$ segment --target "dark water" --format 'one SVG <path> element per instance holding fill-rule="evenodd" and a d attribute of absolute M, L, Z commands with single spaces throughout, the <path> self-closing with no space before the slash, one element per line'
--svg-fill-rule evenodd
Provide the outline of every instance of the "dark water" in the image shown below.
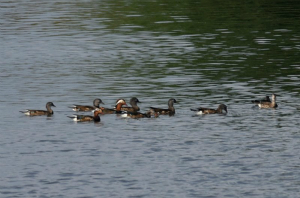
<path fill-rule="evenodd" d="M 299 164 L 300 142 L 300 107 L 299 103 L 300 89 L 300 34 L 299 30 L 300 8 L 298 1 L 255 1 L 251 2 L 219 1 L 78 1 L 38 1 L 34 0 L 14 1 L 8 0 L 0 3 L 0 93 L 1 126 L 0 141 L 0 197 L 242 197 L 298 197 L 300 192 L 300 168 Z M 74 114 L 68 107 L 73 104 L 91 104 L 94 98 L 101 98 L 107 107 L 113 107 L 117 98 L 125 98 L 127 102 L 134 95 L 141 101 L 140 107 L 143 112 L 150 106 L 166 107 L 167 100 L 172 96 L 177 100 L 175 117 L 161 116 L 156 119 L 125 119 L 112 115 L 103 115 L 101 124 L 87 123 L 75 123 L 66 116 Z M 216 115 L 196 116 L 188 109 L 200 106 L 216 108 L 222 102 L 228 106 L 229 113 L 225 116 Z M 250 100 L 277 93 L 279 109 L 265 110 L 253 107 Z M 56 106 L 53 117 L 28 117 L 18 112 L 27 108 L 44 109 L 47 101 L 52 101 Z"/>

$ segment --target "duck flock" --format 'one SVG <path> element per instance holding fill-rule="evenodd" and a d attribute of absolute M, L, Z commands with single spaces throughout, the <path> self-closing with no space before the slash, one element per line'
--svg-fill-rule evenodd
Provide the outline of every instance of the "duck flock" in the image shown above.
<path fill-rule="evenodd" d="M 172 98 L 168 100 L 168 108 L 166 109 L 154 107 L 150 107 L 148 111 L 144 113 L 140 112 L 140 109 L 137 104 L 137 103 L 141 102 L 136 97 L 130 98 L 130 105 L 132 106 L 127 106 L 125 99 L 121 98 L 117 100 L 114 108 L 106 108 L 99 105 L 104 104 L 101 99 L 96 98 L 93 102 L 93 106 L 81 105 L 74 105 L 70 107 L 75 111 L 81 111 L 85 112 L 92 111 L 94 115 L 82 115 L 76 114 L 68 117 L 72 119 L 77 122 L 84 122 L 88 121 L 99 122 L 101 121 L 100 114 L 119 114 L 123 117 L 138 118 L 148 118 L 157 117 L 160 115 L 167 115 L 171 116 L 175 114 L 174 103 L 177 103 L 176 99 Z M 226 104 L 220 104 L 217 109 L 213 109 L 200 107 L 195 109 L 191 109 L 191 111 L 195 111 L 197 115 L 206 114 L 224 114 L 228 113 Z M 50 116 L 54 113 L 51 107 L 56 107 L 52 102 L 46 102 L 46 110 L 35 110 L 27 109 L 21 112 L 29 116 L 38 116 L 45 115 Z M 251 102 L 260 107 L 258 108 L 277 108 L 278 106 L 276 102 L 276 95 L 272 93 L 272 101 L 268 95 L 264 99 L 258 100 L 252 100 Z"/>

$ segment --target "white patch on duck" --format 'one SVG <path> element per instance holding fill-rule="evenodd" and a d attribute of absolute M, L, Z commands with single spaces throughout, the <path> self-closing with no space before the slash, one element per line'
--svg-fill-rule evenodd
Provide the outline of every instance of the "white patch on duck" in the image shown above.
<path fill-rule="evenodd" d="M 22 112 L 26 115 L 30 115 L 30 110 L 26 110 L 26 112 Z"/>
<path fill-rule="evenodd" d="M 198 115 L 202 115 L 203 114 L 203 110 L 199 110 L 196 114 Z"/>
<path fill-rule="evenodd" d="M 70 118 L 74 121 L 77 122 L 79 121 L 77 115 L 73 115 L 71 116 L 67 116 Z"/>
<path fill-rule="evenodd" d="M 123 113 L 125 114 L 121 114 L 121 118 L 122 117 L 126 118 L 129 117 L 127 113 Z"/>

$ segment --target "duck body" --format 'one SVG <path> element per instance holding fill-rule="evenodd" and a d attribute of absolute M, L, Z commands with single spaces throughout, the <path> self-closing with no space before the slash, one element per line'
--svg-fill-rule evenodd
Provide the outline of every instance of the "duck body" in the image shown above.
<path fill-rule="evenodd" d="M 278 106 L 276 102 L 276 94 L 272 94 L 272 101 L 268 102 L 261 102 L 258 104 L 259 108 L 277 108 Z"/>
<path fill-rule="evenodd" d="M 252 100 L 251 102 L 258 105 L 259 103 L 264 102 L 271 102 L 270 98 L 271 97 L 267 96 L 266 97 L 260 100 Z"/>
<path fill-rule="evenodd" d="M 259 108 L 276 108 L 279 106 L 275 103 L 269 102 L 264 102 L 259 104 L 258 103 Z"/>
<path fill-rule="evenodd" d="M 145 113 L 137 112 L 126 112 L 121 114 L 122 117 L 132 118 L 136 119 L 141 118 L 148 118 L 155 117 L 155 118 L 159 116 L 159 113 L 158 113 L 153 110 L 149 110 L 149 111 Z"/>
<path fill-rule="evenodd" d="M 106 108 L 102 108 L 104 109 L 100 108 L 102 109 L 104 115 L 105 114 L 115 114 L 117 111 L 114 109 Z"/>
<path fill-rule="evenodd" d="M 172 98 L 168 100 L 168 109 L 157 108 L 155 107 L 151 107 L 149 108 L 153 110 L 153 111 L 158 113 L 162 115 L 174 115 L 175 113 L 174 103 L 178 102 L 173 98 Z"/>
<path fill-rule="evenodd" d="M 72 121 L 81 122 L 90 122 L 88 121 L 100 122 L 101 120 L 100 115 L 98 114 L 102 114 L 102 110 L 101 109 L 97 109 L 95 110 L 94 111 L 94 116 L 86 115 L 77 115 L 67 116 L 72 119 L 74 120 Z"/>
<path fill-rule="evenodd" d="M 140 109 L 140 108 L 126 107 L 122 107 L 121 110 L 122 111 L 130 112 L 139 111 Z"/>
<path fill-rule="evenodd" d="M 139 112 L 126 112 L 121 114 L 122 117 L 135 118 L 135 119 L 140 118 L 150 118 L 151 116 L 147 114 Z"/>
<path fill-rule="evenodd" d="M 96 109 L 98 107 L 90 106 L 77 105 L 73 105 L 75 106 L 70 108 L 73 108 L 73 111 L 91 111 Z"/>
<path fill-rule="evenodd" d="M 85 105 L 75 105 L 75 104 L 71 107 L 69 108 L 72 108 L 74 112 L 75 111 L 92 111 L 98 108 L 100 108 L 99 106 L 100 104 L 104 104 L 101 99 L 98 99 L 98 98 L 93 101 L 93 106 Z"/>
<path fill-rule="evenodd" d="M 213 109 L 200 107 L 195 109 L 191 109 L 191 111 L 196 111 L 198 115 L 207 114 L 222 114 L 224 110 L 227 114 L 227 106 L 223 104 L 220 104 L 218 108 L 217 109 Z"/>
<path fill-rule="evenodd" d="M 38 116 L 45 115 L 49 116 L 53 115 L 54 112 L 53 111 L 51 108 L 52 106 L 55 107 L 57 107 L 51 102 L 47 102 L 46 105 L 46 109 L 48 110 L 34 110 L 26 109 L 25 111 L 21 111 L 19 112 L 26 114 L 24 115 L 33 116 Z"/>

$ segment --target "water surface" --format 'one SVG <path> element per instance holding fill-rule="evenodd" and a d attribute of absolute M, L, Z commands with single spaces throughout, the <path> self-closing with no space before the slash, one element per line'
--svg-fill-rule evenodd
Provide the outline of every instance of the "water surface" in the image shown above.
<path fill-rule="evenodd" d="M 300 89 L 300 68 L 299 53 L 300 47 L 299 20 L 300 7 L 297 1 L 278 1 L 230 2 L 193 1 L 178 2 L 170 1 L 72 1 L 66 0 L 44 1 L 29 0 L 20 2 L 10 0 L 2 3 L 0 9 L 0 72 L 1 110 L 0 157 L 1 170 L 0 192 L 2 197 L 297 197 L 299 193 L 300 107 L 298 102 Z M 139 99 L 141 111 L 146 112 L 150 106 L 166 107 L 168 99 L 173 97 L 177 100 L 175 117 L 161 116 L 155 119 L 124 119 L 114 115 L 103 115 L 100 124 L 88 123 L 75 123 L 66 116 L 74 114 L 68 106 L 75 104 L 91 104 L 95 98 L 101 98 L 107 107 L 113 107 L 117 98 L 124 98 L 128 102 L 133 95 Z M 29 107 L 43 109 L 47 101 L 52 101 L 56 106 L 53 117 L 28 117 L 18 112 Z M 221 103 L 227 104 L 229 111 L 227 115 L 195 116 L 189 108 L 202 107 L 216 108 Z M 253 106 L 250 100 L 277 93 L 279 108 L 264 110 Z"/>

